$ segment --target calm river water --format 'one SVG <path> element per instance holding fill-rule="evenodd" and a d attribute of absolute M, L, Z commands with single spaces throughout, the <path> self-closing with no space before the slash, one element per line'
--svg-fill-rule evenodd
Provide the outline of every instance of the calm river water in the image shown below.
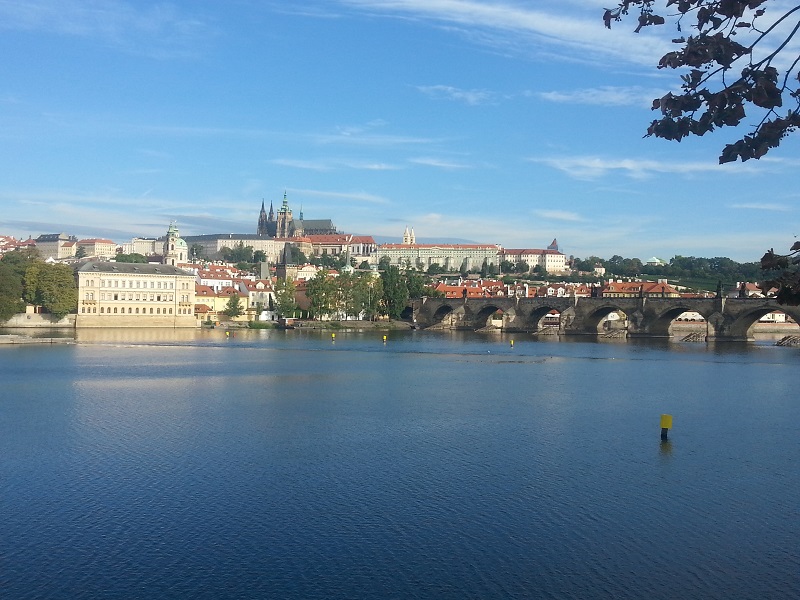
<path fill-rule="evenodd" d="M 682 598 L 799 598 L 800 592 L 800 399 L 797 391 L 800 350 L 762 345 L 728 344 L 537 342 L 526 336 L 511 337 L 419 332 L 364 333 L 327 333 L 244 331 L 227 340 L 223 330 L 196 332 L 82 333 L 76 345 L 0 347 L 0 595 L 4 600 L 106 598 Z M 659 414 L 675 416 L 669 444 L 659 440 Z"/>

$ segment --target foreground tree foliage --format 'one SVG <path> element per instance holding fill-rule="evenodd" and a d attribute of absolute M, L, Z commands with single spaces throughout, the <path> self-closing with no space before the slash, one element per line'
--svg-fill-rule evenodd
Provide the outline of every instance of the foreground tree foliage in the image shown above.
<path fill-rule="evenodd" d="M 674 22 L 679 33 L 690 32 L 673 40 L 678 49 L 663 55 L 657 68 L 682 69 L 680 91 L 655 99 L 652 108 L 661 112 L 662 118 L 652 121 L 646 135 L 678 141 L 689 135 L 701 136 L 716 129 L 740 125 L 751 111 L 752 131 L 733 143 L 726 145 L 719 157 L 720 163 L 761 158 L 800 126 L 800 91 L 798 69 L 800 57 L 793 54 L 790 45 L 800 28 L 800 5 L 788 6 L 778 0 L 624 0 L 613 9 L 606 9 L 603 18 L 608 29 L 613 21 L 619 21 L 631 11 L 638 13 L 636 32 L 647 26 L 664 25 L 668 19 Z M 776 14 L 766 12 L 768 7 L 778 10 Z M 666 17 L 656 13 L 663 10 Z"/>
<path fill-rule="evenodd" d="M 761 265 L 767 278 L 761 285 L 762 289 L 769 289 L 774 287 L 778 289 L 777 297 L 778 303 L 795 306 L 800 305 L 800 242 L 795 242 L 791 248 L 789 254 L 783 255 L 776 254 L 772 248 L 761 258 Z"/>

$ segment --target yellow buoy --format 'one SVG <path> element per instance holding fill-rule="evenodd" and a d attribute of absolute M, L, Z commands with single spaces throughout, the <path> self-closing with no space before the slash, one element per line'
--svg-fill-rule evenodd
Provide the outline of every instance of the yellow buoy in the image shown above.
<path fill-rule="evenodd" d="M 661 440 L 668 440 L 668 431 L 672 428 L 672 424 L 673 420 L 672 415 L 666 414 L 662 414 L 660 418 L 661 432 Z"/>
<path fill-rule="evenodd" d="M 513 347 L 514 345 L 514 340 L 512 340 L 514 339 L 510 340 L 510 346 Z"/>

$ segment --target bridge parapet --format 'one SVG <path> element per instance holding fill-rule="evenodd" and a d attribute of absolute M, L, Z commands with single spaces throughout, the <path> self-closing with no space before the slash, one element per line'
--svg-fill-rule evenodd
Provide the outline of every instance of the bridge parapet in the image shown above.
<path fill-rule="evenodd" d="M 561 314 L 560 333 L 564 335 L 597 335 L 600 322 L 612 312 L 623 312 L 627 318 L 627 332 L 629 336 L 670 337 L 670 325 L 682 312 L 698 312 L 707 322 L 706 338 L 710 340 L 747 340 L 753 324 L 764 315 L 774 311 L 782 311 L 800 323 L 800 308 L 778 305 L 774 298 L 756 299 L 689 298 L 577 298 L 535 297 L 531 298 L 480 298 L 460 299 L 424 298 L 413 303 L 414 321 L 422 328 L 437 326 L 458 329 L 480 329 L 487 326 L 492 315 L 502 312 L 502 330 L 510 332 L 537 332 L 543 317 L 554 310 Z"/>

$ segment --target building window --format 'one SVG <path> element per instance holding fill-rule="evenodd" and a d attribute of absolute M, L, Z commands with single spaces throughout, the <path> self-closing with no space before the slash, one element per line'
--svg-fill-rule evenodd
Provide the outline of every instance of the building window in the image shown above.
<path fill-rule="evenodd" d="M 132 309 L 130 306 L 128 309 L 128 314 L 132 314 Z"/>
<path fill-rule="evenodd" d="M 172 308 L 169 309 L 169 314 L 172 314 Z"/>
<path fill-rule="evenodd" d="M 150 311 L 151 316 L 153 313 L 153 309 L 151 306 Z"/>
<path fill-rule="evenodd" d="M 114 314 L 117 314 L 117 307 L 114 307 L 113 310 Z"/>
<path fill-rule="evenodd" d="M 135 314 L 139 314 L 139 309 L 138 306 L 135 310 Z"/>
<path fill-rule="evenodd" d="M 104 313 L 104 309 L 102 306 L 100 309 L 100 313 L 102 314 Z"/>

